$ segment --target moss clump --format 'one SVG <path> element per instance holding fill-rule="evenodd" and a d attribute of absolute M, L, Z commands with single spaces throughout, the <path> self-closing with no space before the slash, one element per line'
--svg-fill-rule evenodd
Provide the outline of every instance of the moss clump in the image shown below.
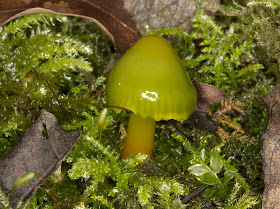
<path fill-rule="evenodd" d="M 35 81 L 26 89 L 23 88 L 23 79 L 30 71 L 34 69 L 48 80 L 62 103 L 69 115 L 79 115 L 82 108 L 79 104 L 90 97 L 89 89 L 94 91 L 96 83 L 91 82 L 97 79 L 93 72 L 93 67 L 104 68 L 109 58 L 111 44 L 108 38 L 99 30 L 88 22 L 82 22 L 84 31 L 88 27 L 94 31 L 91 36 L 83 39 L 71 34 L 70 24 L 78 25 L 80 20 L 73 18 L 48 14 L 36 14 L 23 17 L 14 21 L 3 27 L 1 31 L 0 54 L 0 90 L 0 118 L 1 116 L 0 124 L 1 150 L 0 157 L 4 155 L 16 142 L 18 138 L 39 113 L 42 108 L 46 109 L 55 114 L 62 123 L 65 118 L 50 89 L 42 78 L 36 77 Z M 101 45 L 95 45 L 91 44 L 93 39 L 96 41 L 100 40 Z M 69 103 L 73 106 L 68 109 Z"/>
<path fill-rule="evenodd" d="M 279 75 L 278 58 L 271 49 L 273 40 L 277 41 L 276 27 L 279 5 L 272 1 L 251 1 L 241 6 L 225 0 L 224 12 L 234 16 L 229 17 L 221 14 L 215 20 L 199 10 L 194 20 L 193 31 L 189 34 L 177 28 L 148 29 L 149 34 L 179 37 L 173 45 L 192 78 L 222 88 L 227 94 L 226 100 L 211 107 L 209 117 L 218 127 L 218 133 L 211 133 L 193 128 L 190 121 L 172 122 L 161 122 L 157 123 L 153 161 L 146 160 L 146 156 L 139 155 L 121 161 L 120 154 L 129 115 L 124 112 L 117 114 L 109 110 L 101 130 L 98 130 L 97 122 L 102 110 L 106 106 L 104 101 L 106 88 L 103 72 L 110 58 L 112 44 L 105 35 L 87 20 L 51 15 L 32 15 L 21 18 L 2 28 L 0 46 L 0 112 L 1 116 L 0 127 L 0 158 L 8 151 L 43 108 L 55 114 L 64 129 L 82 131 L 82 136 L 53 176 L 46 181 L 56 198 L 56 202 L 42 185 L 26 204 L 26 208 L 58 207 L 63 208 L 241 208 L 261 208 L 260 198 L 263 190 L 261 164 L 262 135 L 265 129 L 267 118 L 266 113 L 261 101 L 274 84 Z M 70 120 L 66 120 L 63 114 L 46 83 L 38 77 L 33 82 L 27 89 L 23 89 L 22 80 L 33 68 L 48 79 L 59 98 Z M 204 183 L 210 184 L 201 197 L 197 196 L 185 204 L 180 201 Z M 260 56 L 259 49 L 265 52 L 264 56 Z M 268 29 L 272 30 L 267 34 L 263 33 Z"/>

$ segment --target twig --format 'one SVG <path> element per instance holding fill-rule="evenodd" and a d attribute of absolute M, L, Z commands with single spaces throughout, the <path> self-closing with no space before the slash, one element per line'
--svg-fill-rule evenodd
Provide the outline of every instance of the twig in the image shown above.
<path fill-rule="evenodd" d="M 198 195 L 202 192 L 207 188 L 210 186 L 206 184 L 205 184 L 200 187 L 196 189 L 190 194 L 184 198 L 181 202 L 182 204 L 186 204 L 187 203 L 193 198 Z"/>
<path fill-rule="evenodd" d="M 183 136 L 189 140 L 190 142 L 194 142 L 193 138 L 188 135 L 187 133 L 182 130 L 182 127 L 180 127 L 176 124 L 179 124 L 174 120 L 169 120 L 168 123 L 172 125 L 176 130 L 177 131 Z"/>
<path fill-rule="evenodd" d="M 60 209 L 59 206 L 59 205 L 54 194 L 43 177 L 39 174 L 37 172 L 37 175 L 40 180 L 47 190 L 54 202 L 55 206 L 56 209 Z"/>
<path fill-rule="evenodd" d="M 37 75 L 47 84 L 51 91 L 55 99 L 59 105 L 61 110 L 65 116 L 68 121 L 70 121 L 70 120 L 66 112 L 62 106 L 61 101 L 60 103 L 59 99 L 51 85 L 45 77 L 41 74 L 35 70 L 34 69 L 30 71 L 34 72 Z"/>

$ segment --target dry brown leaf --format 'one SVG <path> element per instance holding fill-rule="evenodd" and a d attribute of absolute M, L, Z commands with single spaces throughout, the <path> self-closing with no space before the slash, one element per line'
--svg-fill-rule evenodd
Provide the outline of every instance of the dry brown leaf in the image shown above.
<path fill-rule="evenodd" d="M 224 99 L 225 97 L 225 93 L 220 89 L 214 86 L 206 84 L 201 82 L 195 81 L 193 81 L 197 91 L 197 105 L 195 111 L 192 115 L 191 118 L 197 128 L 204 130 L 215 131 L 217 130 L 217 128 L 212 122 L 207 119 L 207 115 L 209 111 L 209 108 L 211 104 L 216 103 Z"/>
<path fill-rule="evenodd" d="M 34 1 L 30 0 L 13 0 L 9 1 L 9 3 L 5 0 L 0 0 L 0 26 L 16 18 L 27 14 L 36 13 L 51 13 L 82 17 L 90 19 L 96 23 L 102 28 L 106 31 L 113 41 L 118 52 L 123 53 L 138 39 L 138 36 L 134 29 L 135 25 L 130 16 L 128 12 L 124 9 L 122 0 L 51 0 L 47 1 L 43 0 L 38 0 Z"/>
<path fill-rule="evenodd" d="M 44 179 L 48 178 L 68 153 L 77 141 L 80 136 L 80 132 L 76 131 L 64 131 L 58 124 L 58 122 L 54 115 L 44 110 L 35 122 L 29 127 L 13 149 L 0 160 L 0 186 L 2 191 L 9 197 L 11 205 L 14 207 L 21 201 L 25 201 L 32 196 L 33 193 L 41 183 L 40 179 L 36 178 L 27 184 L 24 185 L 17 188 L 11 193 L 14 184 L 17 179 L 24 174 L 30 172 L 34 172 L 40 175 Z"/>

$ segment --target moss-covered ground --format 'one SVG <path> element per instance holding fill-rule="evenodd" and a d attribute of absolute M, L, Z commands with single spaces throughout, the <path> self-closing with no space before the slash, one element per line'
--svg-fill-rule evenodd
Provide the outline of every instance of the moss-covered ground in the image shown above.
<path fill-rule="evenodd" d="M 209 16 L 200 8 L 193 20 L 193 30 L 189 33 L 177 28 L 163 28 L 155 30 L 147 26 L 147 34 L 154 34 L 166 37 L 172 37 L 172 44 L 182 61 L 191 78 L 221 88 L 226 94 L 226 99 L 210 107 L 208 118 L 219 128 L 217 132 L 203 131 L 195 128 L 190 120 L 176 122 L 162 121 L 157 123 L 153 160 L 147 160 L 146 156 L 140 155 L 126 159 L 120 159 L 120 151 L 122 147 L 129 115 L 123 111 L 118 114 L 111 110 L 106 114 L 102 128 L 98 130 L 97 123 L 102 111 L 106 106 L 106 67 L 114 51 L 113 44 L 105 33 L 88 20 L 47 14 L 36 14 L 20 18 L 0 28 L 0 158 L 4 156 L 17 142 L 20 137 L 38 116 L 43 108 L 57 116 L 61 126 L 67 130 L 78 130 L 82 132 L 82 136 L 54 174 L 46 182 L 55 196 L 55 200 L 44 186 L 40 187 L 29 201 L 23 207 L 28 208 L 122 208 L 261 208 L 261 200 L 264 187 L 261 163 L 262 137 L 266 127 L 267 115 L 262 100 L 280 78 L 279 63 L 280 38 L 279 34 L 280 6 L 278 0 L 251 0 L 238 2 L 223 1 L 220 11 L 213 17 Z M 28 80 L 28 73 L 34 69 L 49 81 L 65 111 L 61 109 L 50 88 L 40 76 L 35 76 L 32 82 Z M 210 185 L 203 191 L 185 204 L 180 203 L 186 197 L 204 184 Z"/>

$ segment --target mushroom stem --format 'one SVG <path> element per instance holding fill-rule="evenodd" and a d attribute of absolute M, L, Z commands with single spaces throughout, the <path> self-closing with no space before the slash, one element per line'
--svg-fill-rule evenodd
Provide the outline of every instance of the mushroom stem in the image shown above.
<path fill-rule="evenodd" d="M 143 118 L 140 116 L 133 113 L 130 113 L 130 117 L 128 125 L 128 130 L 127 136 L 125 140 L 125 144 L 121 154 L 122 158 L 126 158 L 130 156 L 133 156 L 139 153 L 148 155 L 150 159 L 152 156 L 152 154 L 154 139 L 156 120 L 149 118 Z"/>

